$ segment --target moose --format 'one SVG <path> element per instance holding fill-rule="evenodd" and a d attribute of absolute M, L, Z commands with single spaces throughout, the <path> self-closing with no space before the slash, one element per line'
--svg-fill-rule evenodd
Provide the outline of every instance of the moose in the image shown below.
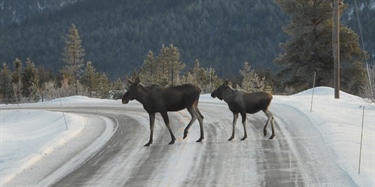
<path fill-rule="evenodd" d="M 200 138 L 195 142 L 201 142 L 204 138 L 203 124 L 203 120 L 204 116 L 200 112 L 198 108 L 198 102 L 201 90 L 200 88 L 192 84 L 185 84 L 177 86 L 173 86 L 165 88 L 157 84 L 153 84 L 147 87 L 142 85 L 139 78 L 136 78 L 133 82 L 128 78 L 129 88 L 123 96 L 122 101 L 123 104 L 127 104 L 131 100 L 137 100 L 142 104 L 144 109 L 148 112 L 149 116 L 150 124 L 150 137 L 149 142 L 144 146 L 148 146 L 153 143 L 153 133 L 155 118 L 155 114 L 159 112 L 161 115 L 168 129 L 172 139 L 169 144 L 174 144 L 176 139 L 171 129 L 169 119 L 167 112 L 170 111 L 178 111 L 182 110 L 186 108 L 190 114 L 192 118 L 184 130 L 184 134 L 183 139 L 187 138 L 188 131 L 189 129 L 196 119 L 198 119 L 200 126 Z"/>
<path fill-rule="evenodd" d="M 228 81 L 225 81 L 222 85 L 212 92 L 211 97 L 215 98 L 216 97 L 221 100 L 224 100 L 228 105 L 233 114 L 233 129 L 231 137 L 230 136 L 229 141 L 233 140 L 235 136 L 235 127 L 237 120 L 239 112 L 242 117 L 242 122 L 244 130 L 244 137 L 240 140 L 244 140 L 247 138 L 246 123 L 246 113 L 254 114 L 262 110 L 268 118 L 266 123 L 263 129 L 264 136 L 268 135 L 267 134 L 267 126 L 271 121 L 272 131 L 272 136 L 268 139 L 273 139 L 275 135 L 274 128 L 274 118 L 272 113 L 268 109 L 269 106 L 273 97 L 271 93 L 262 91 L 249 93 L 244 91 L 240 91 L 232 89 L 228 84 Z"/>

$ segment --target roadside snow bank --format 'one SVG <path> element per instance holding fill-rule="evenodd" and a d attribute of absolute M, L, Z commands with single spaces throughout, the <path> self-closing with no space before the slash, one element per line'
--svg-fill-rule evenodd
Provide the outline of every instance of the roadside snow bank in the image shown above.
<path fill-rule="evenodd" d="M 342 92 L 340 92 L 340 99 L 334 99 L 334 89 L 327 87 L 318 87 L 314 89 L 314 94 L 312 102 L 312 112 L 311 110 L 312 89 L 307 90 L 291 96 L 274 96 L 273 103 L 288 105 L 297 109 L 309 117 L 314 126 L 319 129 L 324 138 L 324 142 L 336 153 L 335 157 L 337 158 L 336 162 L 346 171 L 359 186 L 367 186 L 370 184 L 375 184 L 375 107 L 374 103 L 368 103 L 362 98 Z M 364 121 L 363 142 L 360 174 L 358 174 L 359 164 L 359 157 L 363 110 L 365 106 Z"/>
<path fill-rule="evenodd" d="M 62 113 L 39 110 L 2 110 L 0 117 L 0 130 L 1 136 L 0 141 L 1 153 L 0 166 L 1 164 L 0 186 L 8 182 L 18 175 L 26 170 L 33 170 L 33 165 L 62 146 L 68 141 L 78 135 L 84 127 L 86 122 L 84 118 L 77 115 L 69 114 L 65 114 L 66 121 L 68 125 L 66 127 Z"/>

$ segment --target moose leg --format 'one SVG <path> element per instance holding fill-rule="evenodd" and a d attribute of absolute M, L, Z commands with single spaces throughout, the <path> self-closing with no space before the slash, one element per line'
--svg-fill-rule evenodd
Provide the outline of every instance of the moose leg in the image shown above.
<path fill-rule="evenodd" d="M 275 135 L 274 122 L 274 117 L 271 112 L 269 112 L 271 115 L 271 119 L 272 133 L 271 137 L 268 139 L 273 139 Z"/>
<path fill-rule="evenodd" d="M 170 126 L 170 124 L 167 112 L 161 112 L 161 114 L 168 129 L 170 133 L 172 141 L 171 139 L 171 142 L 168 144 L 174 144 L 176 139 L 174 135 Z"/>
<path fill-rule="evenodd" d="M 202 114 L 200 112 L 197 106 L 197 105 L 194 106 L 196 114 L 197 112 L 197 116 L 200 126 L 200 138 L 195 142 L 200 142 L 204 139 L 204 135 L 203 122 L 203 118 L 204 118 Z"/>
<path fill-rule="evenodd" d="M 267 118 L 268 118 L 263 130 L 264 134 L 265 137 L 267 134 L 267 129 L 266 129 L 269 123 L 271 122 L 272 132 L 272 134 L 270 138 L 268 139 L 273 139 L 274 135 L 275 137 L 274 126 L 274 118 L 272 113 L 267 109 L 262 111 L 266 114 Z"/>
<path fill-rule="evenodd" d="M 238 113 L 233 112 L 233 122 L 232 127 L 233 125 L 232 136 L 227 140 L 229 141 L 233 140 L 235 136 L 235 126 L 237 121 L 238 115 Z"/>
<path fill-rule="evenodd" d="M 148 143 L 143 146 L 148 146 L 153 143 L 153 133 L 154 127 L 155 117 L 155 113 L 149 113 L 150 127 L 150 138 Z"/>
<path fill-rule="evenodd" d="M 196 112 L 195 112 L 193 107 L 189 107 L 191 108 L 187 108 L 187 109 L 190 114 L 192 118 L 191 120 L 184 130 L 184 134 L 183 139 L 185 139 L 187 137 L 188 131 L 191 126 L 197 118 L 197 116 Z"/>
<path fill-rule="evenodd" d="M 244 130 L 244 137 L 240 140 L 245 140 L 247 138 L 246 123 L 246 112 L 241 112 L 242 122 Z"/>

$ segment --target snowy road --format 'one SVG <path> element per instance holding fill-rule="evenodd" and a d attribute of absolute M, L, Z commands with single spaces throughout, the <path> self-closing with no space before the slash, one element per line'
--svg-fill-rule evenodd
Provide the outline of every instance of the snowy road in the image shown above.
<path fill-rule="evenodd" d="M 189 119 L 189 114 L 185 111 L 170 113 L 173 130 L 178 140 L 175 145 L 166 145 L 171 139 L 159 115 L 155 131 L 155 143 L 149 147 L 142 147 L 149 137 L 148 122 L 148 117 L 141 107 L 127 107 L 117 110 L 101 110 L 100 115 L 108 115 L 117 119 L 118 128 L 114 135 L 101 150 L 76 170 L 59 181 L 53 186 L 260 186 L 302 186 L 304 182 L 296 158 L 279 128 L 277 128 L 277 139 L 269 140 L 262 136 L 262 130 L 265 120 L 260 114 L 248 120 L 249 138 L 245 141 L 240 141 L 238 137 L 243 137 L 242 124 L 237 129 L 237 139 L 231 142 L 227 141 L 231 132 L 231 116 L 224 104 L 201 104 L 201 111 L 212 111 L 223 110 L 227 112 L 224 116 L 222 112 L 204 113 L 206 119 L 209 118 L 205 124 L 206 139 L 202 144 L 194 141 L 199 138 L 199 131 L 197 123 L 192 127 L 186 140 L 181 140 L 183 130 Z"/>
<path fill-rule="evenodd" d="M 172 127 L 178 141 L 173 145 L 167 145 L 170 140 L 169 134 L 160 116 L 157 114 L 157 122 L 155 126 L 154 143 L 149 147 L 143 147 L 149 137 L 148 115 L 138 103 L 132 106 L 123 105 L 122 108 L 68 109 L 72 112 L 80 112 L 84 111 L 88 113 L 106 116 L 115 119 L 117 130 L 103 148 L 76 170 L 52 185 L 55 186 L 304 186 L 308 184 L 324 184 L 328 185 L 339 184 L 351 186 L 354 182 L 348 177 L 343 177 L 339 175 L 347 175 L 341 169 L 326 158 L 319 165 L 327 167 L 327 173 L 317 173 L 311 172 L 309 166 L 303 165 L 319 162 L 317 157 L 329 154 L 329 150 L 319 147 L 314 150 L 305 150 L 304 141 L 313 143 L 318 140 L 312 139 L 311 132 L 304 133 L 294 132 L 289 133 L 285 130 L 286 126 L 278 117 L 276 121 L 277 138 L 270 140 L 262 136 L 262 129 L 266 119 L 264 114 L 248 115 L 247 127 L 249 135 L 248 139 L 244 141 L 238 140 L 244 135 L 240 122 L 236 128 L 236 139 L 230 142 L 226 140 L 230 137 L 232 117 L 230 112 L 225 104 L 209 103 L 200 102 L 200 107 L 205 119 L 205 139 L 203 143 L 194 142 L 199 138 L 199 129 L 196 121 L 192 127 L 186 140 L 182 140 L 183 130 L 190 118 L 187 111 L 174 112 L 170 113 Z M 296 116 L 287 116 L 291 119 L 301 120 L 309 126 L 308 119 L 297 113 Z M 276 105 L 272 109 L 277 117 L 285 106 Z M 308 151 L 326 151 L 313 154 Z M 322 139 L 315 134 L 315 139 Z M 292 133 L 296 138 L 290 137 Z M 292 121 L 284 121 L 288 124 Z M 335 176 L 329 179 L 328 176 Z"/>
<path fill-rule="evenodd" d="M 119 102 L 97 101 L 93 103 L 64 103 L 64 113 L 73 113 L 86 119 L 85 125 L 80 135 L 48 155 L 43 153 L 45 158 L 29 169 L 25 169 L 12 180 L 8 182 L 5 186 L 30 184 L 34 186 L 363 186 L 372 185 L 373 168 L 371 166 L 372 161 L 373 133 L 372 125 L 367 127 L 365 155 L 364 175 L 353 175 L 354 168 L 346 163 L 355 163 L 356 158 L 352 147 L 358 143 L 352 144 L 351 132 L 357 130 L 352 121 L 346 123 L 339 120 L 348 112 L 336 113 L 341 118 L 321 118 L 322 114 L 316 111 L 312 114 L 304 112 L 300 103 L 305 104 L 305 97 L 276 97 L 270 108 L 275 117 L 276 136 L 272 141 L 265 137 L 262 132 L 266 117 L 263 113 L 248 115 L 247 124 L 248 138 L 244 141 L 240 141 L 243 135 L 242 125 L 238 122 L 236 129 L 236 138 L 232 141 L 227 141 L 231 134 L 232 128 L 232 115 L 225 103 L 204 96 L 199 103 L 199 107 L 204 117 L 205 140 L 199 144 L 195 142 L 199 137 L 199 126 L 197 121 L 193 124 L 186 139 L 182 139 L 184 129 L 191 117 L 186 110 L 169 113 L 172 128 L 177 140 L 174 145 L 168 145 L 170 137 L 161 116 L 157 113 L 154 135 L 154 143 L 149 147 L 142 146 L 149 140 L 149 122 L 148 115 L 137 101 L 124 105 Z M 51 103 L 46 105 L 24 105 L 27 109 L 24 113 L 29 109 L 60 111 L 58 105 Z M 339 102 L 347 110 L 358 111 L 356 98 L 350 98 L 352 105 L 348 102 Z M 61 162 L 52 169 L 37 169 L 45 166 L 51 157 Z M 321 103 L 319 107 L 328 111 L 325 99 L 320 97 Z M 38 175 L 44 177 L 38 178 L 30 177 L 41 171 L 49 173 Z M 331 130 L 326 127 L 341 127 L 340 130 Z M 69 157 L 64 157 L 64 151 L 70 151 Z M 370 123 L 373 116 L 370 110 L 368 114 Z M 326 124 L 340 124 L 337 126 L 326 126 Z M 326 119 L 336 120 L 330 122 Z M 12 142 L 17 141 L 13 137 Z M 3 129 L 8 128 L 6 124 Z M 340 146 L 335 145 L 340 142 Z M 6 116 L 3 120 L 7 121 Z"/>

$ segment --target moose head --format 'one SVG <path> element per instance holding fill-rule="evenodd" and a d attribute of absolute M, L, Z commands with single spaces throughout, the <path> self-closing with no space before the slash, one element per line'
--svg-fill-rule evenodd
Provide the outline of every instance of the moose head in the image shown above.
<path fill-rule="evenodd" d="M 133 100 L 137 98 L 139 91 L 139 87 L 140 79 L 138 78 L 136 78 L 135 81 L 133 81 L 129 79 L 128 78 L 129 88 L 127 91 L 123 96 L 122 101 L 123 104 L 127 104 L 130 100 Z"/>

